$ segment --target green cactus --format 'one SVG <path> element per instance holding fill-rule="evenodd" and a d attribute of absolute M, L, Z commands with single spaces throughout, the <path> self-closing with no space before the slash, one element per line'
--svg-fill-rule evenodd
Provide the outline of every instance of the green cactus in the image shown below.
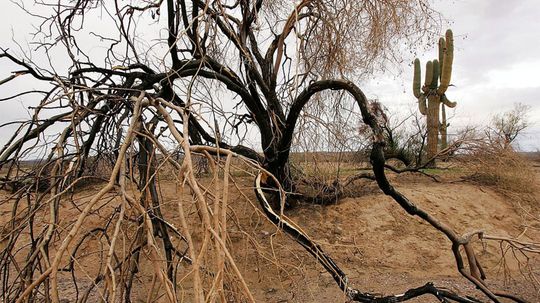
<path fill-rule="evenodd" d="M 444 55 L 443 56 L 443 61 L 444 69 L 441 69 L 441 84 L 437 90 L 438 95 L 444 95 L 450 83 L 451 75 L 452 71 L 453 57 L 453 35 L 451 30 L 447 30 L 446 35 L 445 47 L 443 51 Z"/>
<path fill-rule="evenodd" d="M 424 81 L 424 85 L 420 88 L 421 77 L 420 60 L 415 58 L 414 65 L 413 94 L 418 100 L 419 110 L 422 115 L 426 115 L 428 132 L 427 145 L 427 158 L 431 159 L 438 153 L 439 131 L 441 135 L 441 150 L 447 147 L 447 127 L 445 106 L 452 108 L 456 106 L 456 103 L 449 100 L 445 94 L 450 84 L 452 71 L 453 57 L 453 36 L 452 31 L 448 28 L 445 38 L 440 37 L 439 44 L 438 59 L 426 62 L 426 71 Z M 440 112 L 443 114 L 441 124 L 439 118 Z"/>
<path fill-rule="evenodd" d="M 446 44 L 445 40 L 442 36 L 439 40 L 439 45 L 438 43 L 439 49 L 439 61 L 441 64 L 441 69 L 442 71 L 444 60 L 444 51 Z"/>
<path fill-rule="evenodd" d="M 416 98 L 420 98 L 421 94 L 420 85 L 421 87 L 421 74 L 420 61 L 417 57 L 414 61 L 414 69 L 413 88 L 413 93 Z"/>

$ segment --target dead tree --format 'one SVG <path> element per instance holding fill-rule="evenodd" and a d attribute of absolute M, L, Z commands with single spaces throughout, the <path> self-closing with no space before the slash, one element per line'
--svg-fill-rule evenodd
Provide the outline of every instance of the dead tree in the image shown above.
<path fill-rule="evenodd" d="M 494 143 L 499 143 L 504 148 L 509 148 L 518 136 L 522 134 L 524 130 L 530 126 L 530 122 L 528 117 L 531 107 L 521 103 L 515 103 L 512 110 L 494 115 L 492 118 L 490 129 L 486 133 L 489 139 Z"/>
<path fill-rule="evenodd" d="M 342 0 L 262 1 L 188 1 L 182 0 L 124 1 L 60 0 L 53 6 L 40 2 L 35 3 L 52 14 L 27 11 L 41 22 L 35 37 L 40 43 L 35 51 L 45 57 L 45 62 L 36 62 L 3 48 L 0 58 L 17 66 L 12 75 L 0 81 L 1 85 L 21 79 L 38 83 L 48 89 L 16 92 L 1 101 L 23 97 L 33 102 L 31 119 L 21 122 L 0 152 L 0 167 L 6 171 L 5 181 L 20 179 L 33 174 L 37 182 L 20 188 L 6 200 L 13 204 L 13 212 L 1 235 L 2 301 L 19 302 L 43 300 L 60 301 L 59 276 L 67 272 L 73 275 L 77 301 L 86 302 L 99 284 L 102 300 L 130 302 L 142 260 L 151 264 L 153 281 L 148 297 L 159 291 L 170 302 L 178 302 L 177 264 L 189 263 L 194 302 L 226 300 L 225 272 L 231 274 L 239 292 L 247 301 L 255 301 L 227 247 L 227 192 L 231 157 L 236 157 L 265 174 L 258 174 L 257 193 L 270 220 L 280 226 L 282 219 L 265 204 L 260 189 L 262 175 L 266 186 L 281 193 L 295 189 L 288 169 L 295 128 L 308 103 L 344 101 L 331 92 L 341 92 L 357 105 L 364 121 L 372 131 L 372 154 L 373 174 L 380 188 L 408 212 L 423 219 L 450 239 L 459 271 L 496 303 L 501 296 L 517 298 L 494 292 L 483 282 L 480 267 L 469 244 L 472 235 L 461 237 L 412 203 L 391 186 L 384 173 L 383 135 L 377 116 L 370 111 L 364 95 L 350 78 L 362 76 L 396 55 L 394 45 L 404 37 L 424 36 L 435 23 L 428 1 L 376 1 L 362 2 Z M 165 164 L 173 167 L 180 192 L 187 188 L 202 228 L 200 245 L 195 244 L 180 194 L 178 200 L 179 228 L 170 223 L 162 211 L 158 177 Z M 388 302 L 403 301 L 429 292 L 442 300 L 471 301 L 428 284 L 399 296 L 383 298 L 347 288 L 346 278 L 304 234 L 294 229 L 292 235 L 323 263 L 350 298 L 360 302 Z M 98 273 L 80 292 L 74 267 L 87 241 L 94 241 L 103 247 Z M 224 170 L 222 194 L 208 194 L 195 177 L 192 152 L 208 157 L 214 179 L 219 179 L 218 169 Z M 77 215 L 64 215 L 66 200 L 83 181 L 97 178 L 105 180 L 87 200 L 67 199 Z M 259 132 L 261 153 L 243 144 L 248 125 L 253 125 Z M 100 225 L 89 230 L 83 228 L 89 216 L 99 216 Z M 59 51 L 68 68 L 45 67 L 57 61 L 53 56 Z M 465 270 L 459 247 L 465 247 L 471 272 Z M 212 273 L 203 277 L 208 270 L 202 262 L 211 254 Z M 84 46 L 90 43 L 106 45 L 103 52 Z M 43 179 L 48 182 L 46 190 L 33 191 Z M 99 209 L 107 204 L 112 210 L 103 215 Z M 29 165 L 24 159 L 37 159 L 40 165 Z"/>

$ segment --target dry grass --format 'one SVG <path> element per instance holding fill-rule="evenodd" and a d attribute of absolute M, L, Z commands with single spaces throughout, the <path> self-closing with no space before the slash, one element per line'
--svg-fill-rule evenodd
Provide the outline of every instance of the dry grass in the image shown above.
<path fill-rule="evenodd" d="M 516 192 L 527 193 L 534 191 L 536 185 L 535 180 L 536 176 L 531 162 L 519 153 L 510 148 L 503 148 L 498 144 L 480 143 L 476 143 L 471 146 L 467 155 L 463 157 L 464 165 L 471 173 L 470 178 L 480 184 L 485 185 L 494 186 L 500 189 Z"/>

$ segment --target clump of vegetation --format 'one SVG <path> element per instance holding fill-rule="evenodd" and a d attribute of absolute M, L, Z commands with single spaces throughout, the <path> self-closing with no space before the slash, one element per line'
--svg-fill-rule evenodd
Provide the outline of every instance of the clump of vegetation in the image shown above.
<path fill-rule="evenodd" d="M 476 181 L 482 184 L 496 186 L 500 189 L 516 192 L 530 192 L 534 191 L 535 185 L 535 172 L 529 160 L 515 150 L 512 146 L 515 140 L 530 124 L 527 114 L 529 107 L 520 103 L 516 103 L 511 110 L 497 114 L 492 118 L 491 125 L 485 130 L 483 138 L 478 138 L 471 141 L 468 145 L 467 156 L 465 157 L 466 165 L 472 172 L 471 178 Z"/>
<path fill-rule="evenodd" d="M 535 173 L 529 161 L 520 154 L 512 149 L 504 148 L 493 142 L 486 141 L 484 142 L 477 142 L 470 147 L 470 152 L 464 159 L 466 163 L 466 167 L 472 172 L 471 179 L 483 185 L 496 186 L 497 188 L 516 192 L 532 192 L 535 187 Z"/>

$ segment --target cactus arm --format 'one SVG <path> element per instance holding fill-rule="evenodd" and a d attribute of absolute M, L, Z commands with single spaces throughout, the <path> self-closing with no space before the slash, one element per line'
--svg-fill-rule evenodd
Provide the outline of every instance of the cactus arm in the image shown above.
<path fill-rule="evenodd" d="M 442 95 L 441 100 L 442 103 L 450 108 L 454 108 L 457 104 L 456 102 L 453 102 L 449 100 L 446 96 L 447 95 Z"/>
<path fill-rule="evenodd" d="M 427 113 L 426 96 L 423 94 L 421 94 L 418 99 L 419 106 L 419 110 L 422 115 L 426 115 Z"/>
<path fill-rule="evenodd" d="M 451 79 L 452 68 L 453 60 L 453 52 L 454 48 L 453 43 L 453 32 L 449 29 L 446 33 L 446 50 L 444 53 L 444 60 L 443 58 L 444 64 L 443 69 L 441 72 L 441 83 L 437 91 L 439 95 L 443 95 L 446 91 L 450 83 Z"/>
<path fill-rule="evenodd" d="M 443 71 L 444 67 L 444 55 L 446 51 L 445 49 L 446 47 L 446 43 L 444 38 L 442 36 L 439 40 L 438 46 L 439 56 L 439 60 L 440 70 Z M 440 78 L 442 78 L 442 71 L 440 74 Z"/>
<path fill-rule="evenodd" d="M 420 85 L 421 79 L 421 72 L 420 61 L 418 58 L 414 60 L 414 69 L 413 88 L 413 93 L 416 98 L 420 98 L 421 94 L 420 88 L 421 84 Z"/>
<path fill-rule="evenodd" d="M 438 85 L 439 75 L 439 62 L 436 58 L 432 63 L 433 69 L 432 79 L 430 87 L 432 89 L 437 89 Z"/>
<path fill-rule="evenodd" d="M 424 84 L 424 88 L 428 89 L 430 86 L 432 81 L 433 75 L 433 65 L 432 61 L 428 61 L 426 64 L 426 71 Z"/>

